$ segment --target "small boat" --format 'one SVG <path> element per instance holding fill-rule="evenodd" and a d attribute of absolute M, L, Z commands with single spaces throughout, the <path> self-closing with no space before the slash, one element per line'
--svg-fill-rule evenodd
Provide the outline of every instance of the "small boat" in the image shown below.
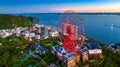
<path fill-rule="evenodd" d="M 114 28 L 114 25 L 112 24 L 111 23 L 110 28 Z"/>
<path fill-rule="evenodd" d="M 120 28 L 120 26 L 115 25 L 113 24 L 108 25 L 112 28 Z"/>

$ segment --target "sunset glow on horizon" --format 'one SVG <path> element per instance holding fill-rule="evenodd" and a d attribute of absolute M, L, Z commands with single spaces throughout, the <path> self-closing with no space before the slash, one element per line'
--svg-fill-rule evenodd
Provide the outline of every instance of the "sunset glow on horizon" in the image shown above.
<path fill-rule="evenodd" d="M 120 12 L 120 5 L 119 4 L 113 5 L 88 5 L 90 6 L 82 5 L 78 5 L 80 4 L 73 6 L 75 5 L 69 4 L 69 6 L 66 5 L 65 7 L 65 5 L 61 7 L 59 6 L 51 8 L 51 10 L 58 12 L 64 12 L 66 10 L 73 10 L 77 12 Z M 70 5 L 71 5 L 71 6 L 70 7 Z"/>

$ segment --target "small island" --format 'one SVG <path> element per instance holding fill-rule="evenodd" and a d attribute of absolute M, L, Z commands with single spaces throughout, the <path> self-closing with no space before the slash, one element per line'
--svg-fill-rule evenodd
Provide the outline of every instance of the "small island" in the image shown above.
<path fill-rule="evenodd" d="M 29 18 L 31 22 L 35 23 L 39 21 L 39 19 L 35 17 L 27 17 Z"/>

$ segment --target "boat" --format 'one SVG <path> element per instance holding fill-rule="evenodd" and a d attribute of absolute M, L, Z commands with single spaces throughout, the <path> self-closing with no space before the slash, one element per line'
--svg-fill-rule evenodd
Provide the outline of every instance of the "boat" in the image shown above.
<path fill-rule="evenodd" d="M 120 28 L 120 26 L 112 24 L 108 25 L 112 28 L 116 27 L 114 28 Z"/>

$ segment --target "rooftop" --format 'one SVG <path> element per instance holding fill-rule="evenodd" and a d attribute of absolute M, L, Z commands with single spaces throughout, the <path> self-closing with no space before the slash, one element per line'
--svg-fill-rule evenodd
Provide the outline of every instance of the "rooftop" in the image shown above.
<path fill-rule="evenodd" d="M 59 55 L 64 57 L 64 59 L 68 60 L 72 58 L 73 56 L 73 54 L 71 53 L 67 53 L 62 46 L 58 45 L 60 46 L 56 45 L 58 46 L 54 46 L 53 48 L 54 52 L 55 50 Z"/>
<path fill-rule="evenodd" d="M 82 54 L 89 52 L 87 51 L 89 50 L 85 48 L 83 49 L 82 49 L 79 51 L 81 55 Z"/>
<path fill-rule="evenodd" d="M 84 46 L 88 49 L 100 49 L 100 48 L 99 44 L 84 44 Z"/>
<path fill-rule="evenodd" d="M 34 44 L 34 46 L 33 44 L 34 48 L 41 52 L 47 51 L 47 50 L 38 44 Z"/>

